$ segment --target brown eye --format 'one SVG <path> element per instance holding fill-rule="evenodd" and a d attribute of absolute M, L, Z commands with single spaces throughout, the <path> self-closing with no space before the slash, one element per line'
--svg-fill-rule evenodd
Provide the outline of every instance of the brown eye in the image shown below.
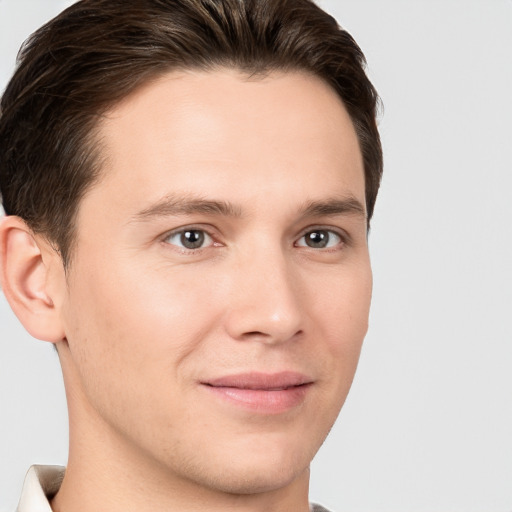
<path fill-rule="evenodd" d="M 340 244 L 342 240 L 340 235 L 331 230 L 323 229 L 317 229 L 308 232 L 300 238 L 297 244 L 299 246 L 312 248 L 317 249 L 330 248 Z"/>

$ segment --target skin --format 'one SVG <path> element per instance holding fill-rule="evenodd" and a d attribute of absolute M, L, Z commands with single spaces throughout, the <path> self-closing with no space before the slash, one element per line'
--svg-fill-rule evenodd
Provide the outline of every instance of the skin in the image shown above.
<path fill-rule="evenodd" d="M 368 320 L 372 282 L 367 242 L 363 166 L 354 128 L 338 95 L 320 79 L 301 73 L 275 73 L 252 80 L 237 71 L 221 69 L 213 72 L 174 72 L 142 88 L 111 110 L 98 128 L 106 161 L 103 178 L 82 198 L 77 219 L 77 241 L 67 274 L 57 254 L 17 218 L 6 218 L 1 228 L 4 290 L 14 309 L 30 333 L 57 344 L 64 375 L 70 418 L 70 450 L 68 468 L 61 490 L 51 503 L 55 512 L 182 510 L 308 511 L 309 464 L 332 426 L 351 386 Z M 203 383 L 228 375 L 248 372 L 271 373 L 297 371 L 310 382 L 301 400 L 284 410 L 257 409 L 215 394 Z M 194 229 L 206 242 L 193 251 L 181 245 L 183 228 Z M 330 238 L 327 247 L 309 246 L 312 232 Z"/>

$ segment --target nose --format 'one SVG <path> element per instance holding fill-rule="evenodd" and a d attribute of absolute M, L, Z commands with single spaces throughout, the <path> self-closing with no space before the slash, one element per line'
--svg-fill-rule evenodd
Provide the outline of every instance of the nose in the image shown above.
<path fill-rule="evenodd" d="M 228 333 L 232 338 L 240 341 L 249 340 L 259 341 L 268 344 L 279 344 L 297 338 L 304 330 L 305 319 L 302 303 L 300 280 L 294 271 L 293 266 L 279 250 L 275 255 L 254 253 L 242 263 L 236 265 L 237 270 L 233 274 L 231 285 L 229 304 L 225 319 L 225 323 Z"/>

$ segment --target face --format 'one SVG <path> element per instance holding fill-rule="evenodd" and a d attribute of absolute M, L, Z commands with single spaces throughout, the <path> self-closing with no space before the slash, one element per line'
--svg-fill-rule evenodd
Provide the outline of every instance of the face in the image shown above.
<path fill-rule="evenodd" d="M 371 274 L 366 235 L 363 164 L 353 126 L 338 96 L 319 79 L 300 73 L 276 73 L 254 80 L 232 70 L 172 73 L 143 88 L 108 113 L 99 130 L 106 161 L 103 178 L 82 198 L 77 221 L 77 240 L 60 307 L 67 343 L 60 352 L 71 395 L 70 413 L 81 420 L 72 429 L 91 439 L 101 431 L 116 439 L 118 457 L 159 468 L 170 476 L 210 488 L 239 493 L 269 490 L 289 485 L 304 473 L 335 420 L 351 385 L 367 324 L 371 292 Z"/>

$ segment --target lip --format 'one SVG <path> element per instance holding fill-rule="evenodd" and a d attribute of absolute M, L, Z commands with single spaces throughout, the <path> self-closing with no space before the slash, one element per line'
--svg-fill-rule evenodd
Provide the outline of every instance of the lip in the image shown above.
<path fill-rule="evenodd" d="M 209 380 L 201 383 L 206 390 L 226 402 L 243 409 L 266 414 L 279 414 L 299 406 L 303 403 L 314 381 L 301 373 L 286 371 L 272 374 L 255 372 L 235 374 Z"/>

